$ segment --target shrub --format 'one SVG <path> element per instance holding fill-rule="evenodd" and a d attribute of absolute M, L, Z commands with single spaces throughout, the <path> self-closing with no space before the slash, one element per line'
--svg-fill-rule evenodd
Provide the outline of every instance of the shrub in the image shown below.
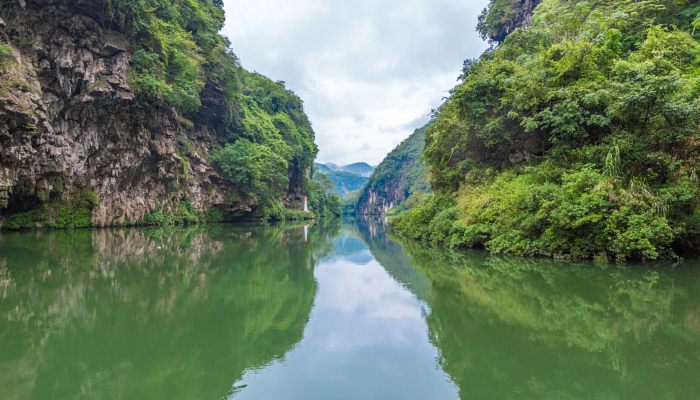
<path fill-rule="evenodd" d="M 432 189 L 442 193 L 395 220 L 394 225 L 402 234 L 456 247 L 486 246 L 491 252 L 571 258 L 644 259 L 674 258 L 676 252 L 697 248 L 699 230 L 695 212 L 700 202 L 697 174 L 700 149 L 700 86 L 699 81 L 700 47 L 694 30 L 698 9 L 694 2 L 650 1 L 646 2 L 562 0 L 545 1 L 492 0 L 480 19 L 478 30 L 493 41 L 494 47 L 477 60 L 465 62 L 460 82 L 444 105 L 440 107 L 426 133 L 424 156 L 430 167 Z M 441 196 L 455 198 L 455 203 L 435 204 Z M 525 5 L 538 5 L 531 15 Z M 526 21 L 530 27 L 515 29 Z"/>
<path fill-rule="evenodd" d="M 14 214 L 8 217 L 5 228 L 12 230 L 16 230 L 42 228 L 61 229 L 70 228 L 83 228 L 92 226 L 92 210 L 96 206 L 98 201 L 93 192 L 86 191 L 67 201 L 57 201 L 50 203 L 43 204 L 40 208 L 21 213 Z"/>
<path fill-rule="evenodd" d="M 288 178 L 287 173 L 288 163 L 284 158 L 265 145 L 252 142 L 246 139 L 242 139 L 226 147 L 216 156 L 216 161 L 226 177 L 241 190 L 244 194 L 257 200 L 263 205 L 283 196 L 288 185 Z"/>
<path fill-rule="evenodd" d="M 12 47 L 8 44 L 0 43 L 0 73 L 4 73 L 9 65 L 14 61 L 14 57 L 12 51 Z"/>
<path fill-rule="evenodd" d="M 675 257 L 672 246 L 679 237 L 680 227 L 672 222 L 664 212 L 663 201 L 659 195 L 632 185 L 627 187 L 615 183 L 608 177 L 589 166 L 578 171 L 554 173 L 547 164 L 501 174 L 489 183 L 462 188 L 455 201 L 443 195 L 436 195 L 411 210 L 391 220 L 391 225 L 402 235 L 452 247 L 486 247 L 495 253 L 566 258 L 593 258 L 602 254 L 619 261 L 630 259 L 654 260 Z"/>

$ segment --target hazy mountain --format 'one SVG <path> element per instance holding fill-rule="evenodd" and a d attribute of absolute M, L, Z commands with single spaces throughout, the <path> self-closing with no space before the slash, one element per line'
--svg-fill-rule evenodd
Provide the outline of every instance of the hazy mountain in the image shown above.
<path fill-rule="evenodd" d="M 332 163 L 316 163 L 316 170 L 321 173 L 328 174 L 332 172 L 345 172 L 358 175 L 367 178 L 371 175 L 375 168 L 372 166 L 364 162 L 358 162 L 353 164 L 343 165 L 339 165 Z"/>

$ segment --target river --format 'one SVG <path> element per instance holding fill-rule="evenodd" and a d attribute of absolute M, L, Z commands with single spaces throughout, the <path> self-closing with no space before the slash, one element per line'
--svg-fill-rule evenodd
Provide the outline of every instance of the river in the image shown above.
<path fill-rule="evenodd" d="M 0 399 L 207 399 L 619 399 L 696 399 L 700 392 L 700 263 L 615 266 L 497 257 L 479 251 L 451 252 L 390 238 L 381 223 L 363 223 L 278 226 L 218 225 L 196 227 L 0 233 Z"/>

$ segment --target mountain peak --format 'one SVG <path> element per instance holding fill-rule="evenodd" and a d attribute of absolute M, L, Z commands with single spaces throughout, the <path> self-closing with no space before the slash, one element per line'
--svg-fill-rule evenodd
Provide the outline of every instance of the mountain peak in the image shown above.
<path fill-rule="evenodd" d="M 344 165 L 339 165 L 332 163 L 317 163 L 316 168 L 319 172 L 323 173 L 336 172 L 345 172 L 357 175 L 364 177 L 369 177 L 376 168 L 365 162 L 357 162 L 352 164 Z"/>

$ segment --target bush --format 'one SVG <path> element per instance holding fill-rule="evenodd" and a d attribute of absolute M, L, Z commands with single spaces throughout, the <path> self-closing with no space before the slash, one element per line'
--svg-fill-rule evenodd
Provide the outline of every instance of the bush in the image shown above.
<path fill-rule="evenodd" d="M 178 205 L 177 209 L 170 211 L 166 210 L 162 205 L 157 206 L 154 211 L 144 216 L 140 224 L 148 226 L 179 225 L 189 225 L 207 222 L 221 222 L 212 220 L 220 215 L 214 212 L 201 212 L 194 209 L 190 203 L 184 202 Z"/>
<path fill-rule="evenodd" d="M 682 231 L 664 212 L 664 202 L 659 195 L 634 185 L 624 187 L 590 166 L 574 172 L 560 171 L 545 164 L 501 174 L 489 183 L 464 188 L 454 200 L 443 195 L 436 195 L 411 210 L 391 220 L 392 227 L 402 235 L 452 247 L 485 247 L 495 253 L 564 258 L 593 258 L 602 254 L 619 261 L 631 259 L 652 260 L 675 257 L 672 247 Z"/>
<path fill-rule="evenodd" d="M 14 57 L 12 53 L 12 47 L 8 44 L 0 43 L 0 73 L 4 73 L 9 65 L 14 61 Z"/>
<path fill-rule="evenodd" d="M 5 228 L 12 230 L 17 230 L 41 228 L 61 229 L 70 228 L 83 228 L 92 226 L 92 211 L 99 201 L 94 193 L 90 191 L 87 191 L 68 201 L 58 201 L 51 203 L 43 204 L 40 208 L 21 213 L 14 214 L 8 217 Z"/>
<path fill-rule="evenodd" d="M 700 48 L 693 25 L 699 8 L 692 2 L 650 1 L 646 2 L 562 0 L 545 1 L 492 0 L 479 21 L 480 33 L 494 41 L 494 47 L 477 60 L 465 62 L 460 82 L 437 112 L 426 133 L 424 157 L 429 164 L 433 189 L 442 193 L 395 220 L 396 229 L 406 235 L 456 247 L 487 246 L 492 252 L 572 258 L 654 259 L 675 257 L 675 253 L 696 248 L 699 230 L 694 212 L 700 202 L 700 193 L 696 170 L 700 170 L 700 83 Z M 454 197 L 454 203 L 435 204 L 440 197 Z M 523 6 L 539 4 L 531 16 Z M 529 27 L 514 29 L 524 21 L 532 22 Z"/>
<path fill-rule="evenodd" d="M 242 139 L 226 147 L 216 156 L 216 161 L 226 177 L 246 195 L 255 199 L 260 203 L 264 205 L 269 202 L 281 198 L 284 194 L 288 185 L 288 179 L 287 175 L 288 163 L 284 158 L 265 145 L 252 142 L 246 139 Z"/>

